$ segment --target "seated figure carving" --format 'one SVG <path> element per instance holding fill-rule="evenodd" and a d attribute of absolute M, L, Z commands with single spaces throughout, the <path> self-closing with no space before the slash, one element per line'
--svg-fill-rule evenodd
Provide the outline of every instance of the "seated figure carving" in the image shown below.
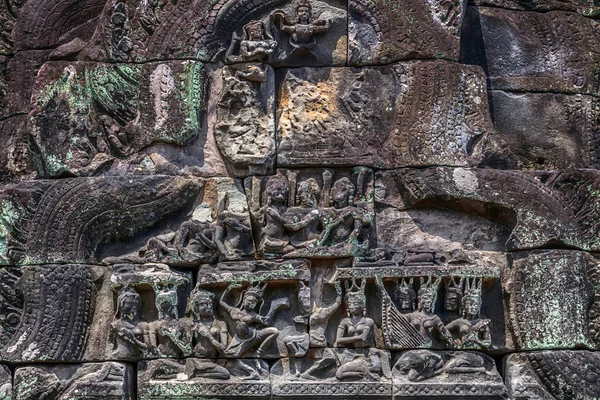
<path fill-rule="evenodd" d="M 193 341 L 194 343 L 193 354 L 196 358 L 186 364 L 187 371 L 187 375 L 191 378 L 198 376 L 210 379 L 215 379 L 226 380 L 230 378 L 230 372 L 225 368 L 214 361 L 214 359 L 225 356 L 225 350 L 228 344 L 229 337 L 226 323 L 216 318 L 214 311 L 214 294 L 196 287 L 190 297 L 190 306 L 193 317 Z"/>
<path fill-rule="evenodd" d="M 407 319 L 419 332 L 423 339 L 427 340 L 428 346 L 431 346 L 434 340 L 438 340 L 449 347 L 452 343 L 452 337 L 444 325 L 440 317 L 435 314 L 434 310 L 437 299 L 437 291 L 441 278 L 434 279 L 430 277 L 426 279 L 421 277 L 421 285 L 417 294 L 418 302 L 418 310 L 404 315 Z"/>
<path fill-rule="evenodd" d="M 337 337 L 335 347 L 352 347 L 357 348 L 374 347 L 374 320 L 366 316 L 366 298 L 364 291 L 366 284 L 366 280 L 363 280 L 359 288 L 354 279 L 351 286 L 346 280 L 346 293 L 344 301 L 347 307 L 347 318 L 344 318 L 340 323 L 337 330 Z"/>
<path fill-rule="evenodd" d="M 151 345 L 157 348 L 160 356 L 176 358 L 185 357 L 191 355 L 191 339 L 189 327 L 185 320 L 179 320 L 177 286 L 172 283 L 156 283 L 154 289 L 156 294 L 155 299 L 155 303 L 158 313 L 158 320 L 154 321 L 149 324 L 150 335 L 149 336 Z"/>
<path fill-rule="evenodd" d="M 448 331 L 454 334 L 456 346 L 461 348 L 470 349 L 488 349 L 491 345 L 490 320 L 480 318 L 480 313 L 482 302 L 482 278 L 466 279 L 465 286 L 465 292 L 461 302 L 461 310 L 462 318 L 450 322 L 446 327 Z"/>
<path fill-rule="evenodd" d="M 111 325 L 111 341 L 115 346 L 112 353 L 112 357 L 119 359 L 125 359 L 130 358 L 135 359 L 152 355 L 157 355 L 157 350 L 149 344 L 148 334 L 149 330 L 148 324 L 140 320 L 139 312 L 140 304 L 140 296 L 135 289 L 127 286 L 121 289 L 117 299 L 117 314 L 115 320 Z"/>

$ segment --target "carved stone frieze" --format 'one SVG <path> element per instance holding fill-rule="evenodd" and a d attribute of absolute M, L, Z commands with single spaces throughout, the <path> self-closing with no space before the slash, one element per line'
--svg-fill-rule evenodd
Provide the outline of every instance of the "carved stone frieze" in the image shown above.
<path fill-rule="evenodd" d="M 235 176 L 261 175 L 272 173 L 275 156 L 275 114 L 274 107 L 275 85 L 273 69 L 269 65 L 254 63 L 243 63 L 223 67 L 220 95 L 217 105 L 216 122 L 214 128 L 215 139 L 221 153 L 231 166 Z"/>
<path fill-rule="evenodd" d="M 134 379 L 134 371 L 131 365 L 115 362 L 108 362 L 104 363 L 52 365 L 45 364 L 17 367 L 15 371 L 14 384 L 15 399 L 26 400 L 50 399 L 65 400 L 82 398 L 89 399 L 99 399 L 126 400 L 135 399 Z"/>
<path fill-rule="evenodd" d="M 83 359 L 87 341 L 94 327 L 97 303 L 106 272 L 104 268 L 80 265 L 43 265 L 45 266 L 9 267 L 0 267 L 0 273 L 2 284 L 0 288 L 0 360 L 15 362 L 50 361 L 79 361 Z"/>
<path fill-rule="evenodd" d="M 427 350 L 412 350 L 398 354 L 393 370 L 394 388 L 394 399 L 427 399 L 431 398 L 450 399 L 504 399 L 508 397 L 507 390 L 492 358 L 482 353 L 472 352 L 434 352 Z"/>
<path fill-rule="evenodd" d="M 252 258 L 254 248 L 246 201 L 240 184 L 228 178 L 202 179 L 160 176 L 130 178 L 118 177 L 83 178 L 26 182 L 4 187 L 0 195 L 3 212 L 0 216 L 3 232 L 0 241 L 1 263 L 6 264 L 95 262 L 104 259 L 108 262 L 165 262 L 176 265 L 194 265 L 220 259 L 231 260 Z"/>
<path fill-rule="evenodd" d="M 333 0 L 322 1 L 316 0 L 271 0 L 263 2 L 222 0 L 215 2 L 200 0 L 183 3 L 140 3 L 133 0 L 112 0 L 107 2 L 94 36 L 81 57 L 102 61 L 144 61 L 162 59 L 195 59 L 203 61 L 267 61 L 280 65 L 343 65 L 346 61 L 347 35 L 347 5 L 345 1 Z"/>
<path fill-rule="evenodd" d="M 259 254 L 263 258 L 291 258 L 304 257 L 325 258 L 359 256 L 368 254 L 371 230 L 373 223 L 373 171 L 367 168 L 358 167 L 351 170 L 279 170 L 277 174 L 269 177 L 251 177 L 244 180 Z"/>
<path fill-rule="evenodd" d="M 337 349 L 326 348 L 311 350 L 309 356 L 301 359 L 283 359 L 277 362 L 271 369 L 271 378 L 273 395 L 273 399 L 297 399 L 306 398 L 310 399 L 333 398 L 345 399 L 358 397 L 368 399 L 390 399 L 392 390 L 391 377 L 390 356 L 389 352 L 373 348 L 369 349 Z"/>
<path fill-rule="evenodd" d="M 393 350 L 420 348 L 470 349 L 487 351 L 504 349 L 507 345 L 504 338 L 504 322 L 500 276 L 502 263 L 456 267 L 450 266 L 445 267 L 420 265 L 408 266 L 386 265 L 363 265 L 352 268 L 338 268 L 339 279 L 345 282 L 344 304 L 349 316 L 341 321 L 337 330 L 337 345 L 355 347 L 377 347 Z M 360 314 L 371 317 L 360 320 Z M 363 336 L 353 333 L 363 331 Z"/>
<path fill-rule="evenodd" d="M 505 368 L 504 372 L 510 398 L 514 399 L 551 400 L 559 399 L 590 400 L 600 398 L 600 389 L 598 385 L 598 365 L 600 361 L 600 353 L 587 351 L 560 351 L 556 350 L 513 354 L 505 358 Z"/>
<path fill-rule="evenodd" d="M 480 164 L 487 145 L 494 133 L 488 111 L 484 77 L 479 68 L 442 61 L 416 61 L 377 67 L 367 67 L 357 70 L 346 68 L 306 68 L 281 71 L 281 88 L 279 93 L 278 124 L 278 162 L 280 166 L 333 165 L 362 165 L 387 169 L 408 166 L 425 166 L 438 164 L 463 166 Z"/>
<path fill-rule="evenodd" d="M 139 65 L 129 64 L 72 63 L 62 62 L 45 64 L 38 75 L 32 100 L 29 125 L 29 131 L 40 176 L 52 177 L 96 175 L 110 169 L 117 173 L 164 173 L 173 174 L 186 167 L 191 172 L 205 176 L 225 175 L 225 165 L 219 156 L 213 138 L 201 135 L 206 116 L 208 73 L 203 63 L 172 61 Z M 190 145 L 187 151 L 179 151 L 183 145 Z"/>

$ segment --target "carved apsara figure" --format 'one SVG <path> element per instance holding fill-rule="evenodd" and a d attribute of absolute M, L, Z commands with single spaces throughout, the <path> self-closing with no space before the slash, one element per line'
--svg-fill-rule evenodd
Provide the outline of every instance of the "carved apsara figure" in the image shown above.
<path fill-rule="evenodd" d="M 173 283 L 158 283 L 154 285 L 155 295 L 155 303 L 158 313 L 158 319 L 150 323 L 150 341 L 151 345 L 157 348 L 160 356 L 165 357 L 179 358 L 191 355 L 191 338 L 189 326 L 189 321 L 179 320 L 177 286 Z"/>
<path fill-rule="evenodd" d="M 323 246 L 325 245 L 343 247 L 358 241 L 361 228 L 370 225 L 372 218 L 362 209 L 354 205 L 354 197 L 356 193 L 356 187 L 348 178 L 344 177 L 337 180 L 333 185 L 331 192 L 331 199 L 333 207 L 328 209 L 323 213 L 322 220 L 324 229 L 318 241 L 318 245 Z"/>
<path fill-rule="evenodd" d="M 225 322 L 216 318 L 214 311 L 214 294 L 205 290 L 198 288 L 194 288 L 190 297 L 190 306 L 193 317 L 193 344 L 194 342 L 193 354 L 196 358 L 186 364 L 186 368 L 188 368 L 187 375 L 191 377 L 197 376 L 212 379 L 218 379 L 225 380 L 230 378 L 230 372 L 225 368 L 217 363 L 214 359 L 225 356 L 225 350 L 228 344 L 229 336 L 227 326 Z"/>
<path fill-rule="evenodd" d="M 334 313 L 338 310 L 342 303 L 342 290 L 340 281 L 337 278 L 337 273 L 326 283 L 329 285 L 334 285 L 336 292 L 336 298 L 334 302 L 326 307 L 322 305 L 323 300 L 322 295 L 319 304 L 314 304 L 312 312 L 310 316 L 310 343 L 311 347 L 319 348 L 322 347 L 327 347 L 327 341 L 325 333 L 329 320 Z"/>
<path fill-rule="evenodd" d="M 463 292 L 464 278 L 460 278 L 457 283 L 456 278 L 452 278 L 446 282 L 446 294 L 444 300 L 444 306 L 445 310 L 450 311 L 457 311 L 460 309 L 463 296 Z"/>
<path fill-rule="evenodd" d="M 366 295 L 363 293 L 366 285 L 366 280 L 361 281 L 361 287 L 357 286 L 356 281 L 352 280 L 351 287 L 348 281 L 346 281 L 346 294 L 344 299 L 347 309 L 347 318 L 344 318 L 340 323 L 337 330 L 337 337 L 335 347 L 352 347 L 357 348 L 374 347 L 374 320 L 366 316 Z"/>
<path fill-rule="evenodd" d="M 428 339 L 429 345 L 435 340 L 439 340 L 446 345 L 452 345 L 452 337 L 444 325 L 440 317 L 433 313 L 437 299 L 437 291 L 441 278 L 434 279 L 429 276 L 427 279 L 421 278 L 421 285 L 417 294 L 418 302 L 418 307 L 417 311 L 404 315 L 408 320 L 420 333 L 422 337 Z"/>
<path fill-rule="evenodd" d="M 227 303 L 226 299 L 232 289 L 241 287 L 240 285 L 234 284 L 230 284 L 225 290 L 221 297 L 220 302 L 221 307 L 229 314 L 235 326 L 235 333 L 233 339 L 225 350 L 225 354 L 230 357 L 238 358 L 250 351 L 255 350 L 258 357 L 264 356 L 269 345 L 275 341 L 279 334 L 279 330 L 271 325 L 274 315 L 280 310 L 288 307 L 287 299 L 282 299 L 278 302 L 274 301 L 270 310 L 264 317 L 255 311 L 257 307 L 263 303 L 263 294 L 267 284 L 252 285 L 242 292 L 241 298 L 239 302 L 236 306 L 232 306 Z"/>
<path fill-rule="evenodd" d="M 111 325 L 111 342 L 117 345 L 112 351 L 112 356 L 117 359 L 130 358 L 135 359 L 157 354 L 157 350 L 148 344 L 148 332 L 149 328 L 147 323 L 140 320 L 139 312 L 140 304 L 140 296 L 135 289 L 126 286 L 120 292 L 117 299 L 117 314 L 115 320 Z"/>
<path fill-rule="evenodd" d="M 450 322 L 446 327 L 448 331 L 455 335 L 455 344 L 460 348 L 473 349 L 488 349 L 491 345 L 490 320 L 480 318 L 480 313 L 482 301 L 482 278 L 475 278 L 471 279 L 466 279 L 464 295 L 461 303 L 461 310 L 462 318 Z"/>
<path fill-rule="evenodd" d="M 414 280 L 413 278 L 408 279 L 402 278 L 395 287 L 393 297 L 396 305 L 401 312 L 406 313 L 415 311 L 415 306 L 417 295 L 415 291 L 413 286 Z"/>
<path fill-rule="evenodd" d="M 230 260 L 240 260 L 254 253 L 254 246 L 251 234 L 252 230 L 249 224 L 248 217 L 244 209 L 235 209 L 229 202 L 229 196 L 226 194 L 219 204 L 217 222 L 214 237 L 214 242 L 224 258 Z"/>
<path fill-rule="evenodd" d="M 292 47 L 299 48 L 310 49 L 316 45 L 316 35 L 328 32 L 330 28 L 331 21 L 318 19 L 314 20 L 312 5 L 310 0 L 294 0 L 294 6 L 295 16 L 291 17 L 284 10 L 276 10 L 271 13 L 271 21 L 283 32 L 290 35 L 289 42 Z"/>
<path fill-rule="evenodd" d="M 287 202 L 289 191 L 288 183 L 284 177 L 277 175 L 270 178 L 266 185 L 266 193 L 267 203 L 264 208 L 264 218 L 263 237 L 261 241 L 260 246 L 265 253 L 280 255 L 290 252 L 294 249 L 289 242 L 289 235 L 287 234 L 285 225 L 290 222 L 284 215 L 287 208 Z"/>

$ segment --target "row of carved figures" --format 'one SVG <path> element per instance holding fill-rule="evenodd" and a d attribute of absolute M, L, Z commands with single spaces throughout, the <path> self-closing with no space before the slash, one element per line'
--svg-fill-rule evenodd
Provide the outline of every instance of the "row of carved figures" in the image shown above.
<path fill-rule="evenodd" d="M 310 348 L 324 348 L 328 346 L 326 332 L 330 318 L 345 303 L 346 317 L 339 322 L 333 347 L 374 348 L 376 327 L 373 319 L 367 316 L 366 280 L 346 280 L 344 296 L 341 281 L 334 276 L 325 286 L 332 285 L 337 296 L 331 304 L 323 304 L 322 295 L 319 304 L 310 305 L 310 289 L 303 281 L 298 281 L 298 301 L 300 312 L 292 320 L 299 327 L 294 335 L 288 334 L 279 340 L 280 332 L 273 324 L 277 314 L 290 308 L 290 298 L 272 299 L 268 313 L 261 313 L 268 282 L 246 285 L 230 283 L 217 300 L 214 293 L 198 286 L 192 291 L 187 305 L 189 316 L 180 319 L 177 285 L 172 283 L 155 285 L 155 304 L 159 319 L 151 322 L 142 321 L 140 314 L 141 297 L 134 287 L 124 286 L 117 296 L 117 314 L 112 326 L 113 357 L 117 358 L 168 357 L 179 358 L 191 355 L 204 358 L 237 358 L 247 356 L 264 357 L 270 345 L 276 344 L 280 357 L 303 357 Z M 434 312 L 441 278 L 421 278 L 419 291 L 415 291 L 411 280 L 402 279 L 395 288 L 392 301 L 380 278 L 376 280 L 382 303 L 383 317 L 382 331 L 386 347 L 391 349 L 432 347 L 436 343 L 441 343 L 445 348 L 472 349 L 488 349 L 491 345 L 490 320 L 480 318 L 482 299 L 482 278 L 450 279 L 446 286 L 445 310 L 460 311 L 462 316 L 446 324 Z M 215 300 L 221 312 L 231 322 L 230 326 L 215 313 Z M 232 303 L 232 290 L 242 290 L 238 300 Z"/>

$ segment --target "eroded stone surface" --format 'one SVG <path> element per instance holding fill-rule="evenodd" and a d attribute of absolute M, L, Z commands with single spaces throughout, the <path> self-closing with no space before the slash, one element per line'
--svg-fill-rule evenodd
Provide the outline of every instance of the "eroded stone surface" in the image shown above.
<path fill-rule="evenodd" d="M 5 400 L 12 400 L 12 378 L 11 373 L 8 367 L 2 365 L 0 368 L 0 399 Z"/>
<path fill-rule="evenodd" d="M 426 1 L 412 0 L 400 2 L 391 2 L 384 0 L 349 0 L 350 9 L 348 58 L 350 66 L 361 65 L 384 64 L 406 59 L 429 58 L 458 59 L 459 47 L 459 35 L 461 24 L 466 8 L 464 2 L 459 0 L 440 0 Z"/>
<path fill-rule="evenodd" d="M 294 69 L 281 71 L 282 86 L 279 94 L 278 127 L 278 161 L 280 166 L 325 165 L 363 165 L 382 168 L 394 168 L 407 166 L 450 165 L 476 165 L 481 162 L 487 140 L 493 131 L 488 112 L 483 76 L 479 69 L 442 61 L 400 63 L 385 67 L 374 67 L 357 70 L 344 68 Z"/>
<path fill-rule="evenodd" d="M 583 351 L 544 351 L 509 355 L 506 359 L 505 376 L 511 398 L 520 399 L 564 399 L 568 398 L 580 400 L 589 400 L 597 398 L 600 394 L 597 382 L 599 356 L 597 352 Z"/>
<path fill-rule="evenodd" d="M 467 399 L 507 399 L 507 390 L 492 358 L 484 354 L 473 352 L 434 352 L 427 350 L 413 350 L 400 353 L 393 368 L 394 388 L 394 399 L 458 398 Z"/>
<path fill-rule="evenodd" d="M 80 398 L 93 399 L 114 399 L 129 400 L 135 398 L 133 369 L 131 365 L 114 362 L 101 363 L 62 365 L 45 365 L 25 366 L 16 368 L 14 382 L 15 383 L 15 399 L 32 400 L 38 399 L 42 396 L 51 396 L 52 399 L 65 400 Z"/>

